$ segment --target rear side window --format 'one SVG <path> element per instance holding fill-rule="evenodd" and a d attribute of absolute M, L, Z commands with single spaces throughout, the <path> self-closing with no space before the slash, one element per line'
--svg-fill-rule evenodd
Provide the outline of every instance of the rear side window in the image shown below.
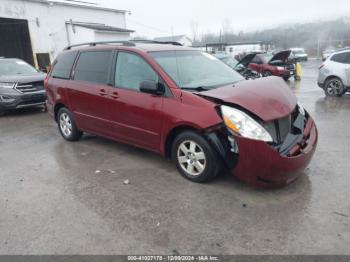
<path fill-rule="evenodd" d="M 70 77 L 71 70 L 75 60 L 77 53 L 77 51 L 71 51 L 69 52 L 64 52 L 60 54 L 57 58 L 51 74 L 52 77 L 65 79 L 69 79 Z"/>
<path fill-rule="evenodd" d="M 253 58 L 252 63 L 261 64 L 262 64 L 262 59 L 258 56 L 257 55 Z"/>
<path fill-rule="evenodd" d="M 115 86 L 134 90 L 139 91 L 139 87 L 142 81 L 148 80 L 152 80 L 158 83 L 158 75 L 144 59 L 137 55 L 129 53 L 123 52 L 119 52 L 118 55 L 116 68 L 115 81 Z"/>
<path fill-rule="evenodd" d="M 109 80 L 109 72 L 112 56 L 112 51 L 90 51 L 88 52 L 82 52 L 79 57 L 77 64 L 74 71 L 74 80 L 86 81 L 101 84 L 108 84 Z"/>
<path fill-rule="evenodd" d="M 341 63 L 350 64 L 350 52 L 343 52 L 345 53 L 334 54 L 331 58 L 330 60 L 336 62 Z"/>
<path fill-rule="evenodd" d="M 349 64 L 350 64 L 350 52 L 347 52 L 344 60 L 344 63 Z"/>

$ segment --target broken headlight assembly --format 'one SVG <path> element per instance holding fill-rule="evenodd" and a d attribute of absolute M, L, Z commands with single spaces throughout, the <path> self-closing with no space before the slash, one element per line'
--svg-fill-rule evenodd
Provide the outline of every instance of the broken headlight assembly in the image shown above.
<path fill-rule="evenodd" d="M 241 135 L 243 137 L 251 139 L 259 140 L 267 142 L 274 142 L 270 134 L 256 121 L 251 117 L 245 113 L 237 109 L 227 106 L 221 106 L 221 111 L 224 122 L 228 129 L 234 133 Z"/>
<path fill-rule="evenodd" d="M 15 83 L 1 82 L 0 83 L 0 88 L 13 89 L 15 87 Z"/>

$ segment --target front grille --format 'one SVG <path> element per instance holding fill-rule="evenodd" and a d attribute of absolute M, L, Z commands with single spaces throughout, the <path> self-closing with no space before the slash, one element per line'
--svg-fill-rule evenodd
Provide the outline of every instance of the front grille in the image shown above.
<path fill-rule="evenodd" d="M 272 121 L 263 123 L 264 128 L 268 131 L 271 136 L 273 140 L 273 142 L 276 146 L 278 148 L 284 143 L 289 135 L 300 135 L 304 128 L 308 117 L 304 117 L 299 113 L 298 105 L 291 114 L 285 117 Z M 299 121 L 297 121 L 300 116 L 302 116 L 303 120 L 302 126 L 296 127 L 295 124 Z"/>
<path fill-rule="evenodd" d="M 26 93 L 31 93 L 40 91 L 44 90 L 43 81 L 35 81 L 37 82 L 22 83 L 18 83 L 16 87 L 16 88 L 19 92 Z"/>

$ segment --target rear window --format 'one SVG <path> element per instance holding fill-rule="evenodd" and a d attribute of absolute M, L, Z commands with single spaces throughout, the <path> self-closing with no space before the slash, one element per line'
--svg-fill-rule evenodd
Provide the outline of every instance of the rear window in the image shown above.
<path fill-rule="evenodd" d="M 334 54 L 331 58 L 330 60 L 335 62 L 347 64 L 350 64 L 350 52 L 343 52 L 345 53 Z"/>
<path fill-rule="evenodd" d="M 74 71 L 74 80 L 86 81 L 101 84 L 107 84 L 108 82 L 109 70 L 111 62 L 112 56 L 112 51 L 91 51 L 87 52 L 82 52 L 79 57 L 77 64 Z"/>
<path fill-rule="evenodd" d="M 60 54 L 57 58 L 52 71 L 51 76 L 56 78 L 69 79 L 71 70 L 77 54 L 77 51 L 71 51 L 69 52 L 64 52 Z"/>

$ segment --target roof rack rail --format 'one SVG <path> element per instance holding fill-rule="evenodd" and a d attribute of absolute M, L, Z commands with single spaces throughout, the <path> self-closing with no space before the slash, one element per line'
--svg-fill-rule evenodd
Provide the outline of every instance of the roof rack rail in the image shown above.
<path fill-rule="evenodd" d="M 101 41 L 99 42 L 90 42 L 78 44 L 71 45 L 66 47 L 64 50 L 70 50 L 72 48 L 82 46 L 93 46 L 107 44 L 120 44 L 126 46 L 135 46 L 135 43 L 134 43 L 130 41 Z"/>
<path fill-rule="evenodd" d="M 144 40 L 141 39 L 137 40 L 130 40 L 131 42 L 140 43 L 159 44 L 167 44 L 179 46 L 182 46 L 182 44 L 178 42 L 174 41 L 164 41 L 148 40 Z"/>
<path fill-rule="evenodd" d="M 178 46 L 182 46 L 183 45 L 179 43 L 174 41 L 165 41 L 145 40 L 132 40 L 128 41 L 106 41 L 94 42 L 90 42 L 78 44 L 71 45 L 67 46 L 64 50 L 69 50 L 75 47 L 86 46 L 92 46 L 108 44 L 119 44 L 125 46 L 136 46 L 136 43 L 155 44 L 169 44 Z"/>

